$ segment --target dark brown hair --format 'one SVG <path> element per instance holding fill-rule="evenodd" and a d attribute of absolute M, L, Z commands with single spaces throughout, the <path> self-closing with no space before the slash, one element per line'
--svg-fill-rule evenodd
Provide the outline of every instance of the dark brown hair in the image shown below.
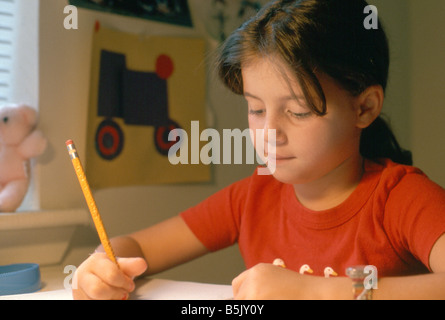
<path fill-rule="evenodd" d="M 377 29 L 366 29 L 363 22 L 368 15 L 363 12 L 368 3 L 364 0 L 275 0 L 263 7 L 256 16 L 247 21 L 224 42 L 219 53 L 218 72 L 225 85 L 235 93 L 243 95 L 242 65 L 257 57 L 278 55 L 294 72 L 308 105 L 317 116 L 324 116 L 327 112 L 326 99 L 316 73 L 321 72 L 327 74 L 353 95 L 360 95 L 368 86 L 379 85 L 385 90 L 387 85 L 389 65 L 389 46 L 383 26 L 379 20 Z M 389 158 L 396 162 L 404 164 L 412 164 L 411 153 L 401 149 L 387 123 L 382 117 L 378 117 L 369 127 L 363 130 L 360 145 L 360 150 L 363 156 L 370 159 Z"/>

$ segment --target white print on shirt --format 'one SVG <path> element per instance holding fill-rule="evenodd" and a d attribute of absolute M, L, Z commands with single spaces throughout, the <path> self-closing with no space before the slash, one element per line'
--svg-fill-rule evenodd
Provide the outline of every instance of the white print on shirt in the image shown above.
<path fill-rule="evenodd" d="M 286 266 L 283 260 L 278 258 L 274 260 L 273 265 L 278 266 L 284 268 L 286 268 Z"/>
<path fill-rule="evenodd" d="M 304 274 L 306 272 L 312 274 L 313 272 L 313 271 L 310 267 L 310 266 L 306 264 L 302 266 L 301 265 L 299 272 L 300 274 Z"/>
<path fill-rule="evenodd" d="M 329 278 L 331 276 L 338 276 L 337 272 L 336 272 L 330 267 L 326 267 L 324 270 L 324 274 L 325 278 Z"/>
<path fill-rule="evenodd" d="M 329 278 L 331 276 L 338 276 L 338 273 L 334 271 L 335 270 L 331 267 L 326 267 L 324 270 L 324 276 L 325 278 Z M 310 267 L 308 264 L 305 264 L 300 267 L 299 272 L 302 275 L 306 273 L 312 274 L 314 272 Z M 287 267 L 282 259 L 275 259 L 273 263 L 273 265 L 278 266 L 285 268 Z"/>
<path fill-rule="evenodd" d="M 324 274 L 325 278 L 329 278 L 331 276 L 338 276 L 338 273 L 333 270 L 334 269 L 330 267 L 326 267 L 324 270 Z M 301 274 L 305 274 L 306 272 L 312 275 L 313 271 L 308 264 L 304 264 L 306 265 L 301 266 L 299 272 Z"/>

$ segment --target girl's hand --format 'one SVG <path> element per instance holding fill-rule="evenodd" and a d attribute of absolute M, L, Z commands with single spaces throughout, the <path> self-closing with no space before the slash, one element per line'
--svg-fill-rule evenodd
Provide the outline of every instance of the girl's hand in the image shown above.
<path fill-rule="evenodd" d="M 272 300 L 301 299 L 308 298 L 310 280 L 310 276 L 305 276 L 288 269 L 270 264 L 260 264 L 240 274 L 232 283 L 234 295 L 234 299 L 251 300 Z"/>
<path fill-rule="evenodd" d="M 144 273 L 147 267 L 145 260 L 141 258 L 119 258 L 118 261 L 120 269 L 110 260 L 107 257 L 105 253 L 95 253 L 79 266 L 73 278 L 73 298 L 76 300 L 124 300 L 128 299 L 129 295 L 135 288 L 134 278 Z"/>

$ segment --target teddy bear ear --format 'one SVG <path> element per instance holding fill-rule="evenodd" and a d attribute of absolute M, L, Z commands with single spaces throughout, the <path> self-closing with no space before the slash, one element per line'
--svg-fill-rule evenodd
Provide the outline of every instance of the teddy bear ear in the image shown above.
<path fill-rule="evenodd" d="M 35 125 L 37 121 L 37 111 L 33 108 L 27 105 L 19 105 L 18 107 L 26 120 L 27 123 L 33 125 Z"/>

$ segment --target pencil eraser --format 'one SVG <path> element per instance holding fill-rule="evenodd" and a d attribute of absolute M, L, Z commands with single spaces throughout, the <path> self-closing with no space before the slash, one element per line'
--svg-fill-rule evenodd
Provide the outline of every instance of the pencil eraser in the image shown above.
<path fill-rule="evenodd" d="M 73 144 L 73 140 L 67 140 L 66 142 L 66 146 L 72 145 Z"/>

